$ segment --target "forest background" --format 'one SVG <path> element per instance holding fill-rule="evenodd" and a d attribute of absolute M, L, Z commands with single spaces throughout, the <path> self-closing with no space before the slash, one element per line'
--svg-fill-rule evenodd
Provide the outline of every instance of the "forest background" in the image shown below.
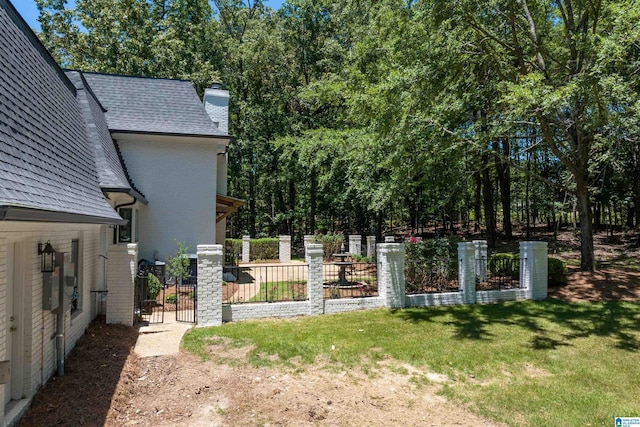
<path fill-rule="evenodd" d="M 526 0 L 376 0 L 288 0 L 276 12 L 257 0 L 76 0 L 72 6 L 63 0 L 38 0 L 41 39 L 63 67 L 99 72 L 192 80 L 199 94 L 214 81 L 222 81 L 230 93 L 230 133 L 235 137 L 229 148 L 229 195 L 247 200 L 245 207 L 229 221 L 228 232 L 233 238 L 245 233 L 255 237 L 288 234 L 301 241 L 303 234 L 342 232 L 381 235 L 398 227 L 420 233 L 438 224 L 440 229 L 482 230 L 492 248 L 498 236 L 512 238 L 515 224 L 521 224 L 528 238 L 536 225 L 550 228 L 575 227 L 581 240 L 581 269 L 590 271 L 594 265 L 593 234 L 595 230 L 640 227 L 640 5 L 639 1 L 587 0 L 534 1 Z"/>

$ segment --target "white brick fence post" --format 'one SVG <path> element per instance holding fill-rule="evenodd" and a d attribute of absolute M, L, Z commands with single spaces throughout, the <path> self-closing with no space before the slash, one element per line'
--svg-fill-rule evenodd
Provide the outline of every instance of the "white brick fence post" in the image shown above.
<path fill-rule="evenodd" d="M 243 263 L 247 263 L 250 262 L 250 236 L 246 235 L 242 237 L 242 257 L 241 259 Z"/>
<path fill-rule="evenodd" d="M 548 283 L 548 246 L 546 242 L 527 241 L 520 243 L 520 283 L 522 288 L 527 289 L 530 294 L 530 298 L 536 300 L 544 299 L 547 297 Z"/>
<path fill-rule="evenodd" d="M 465 304 L 476 304 L 476 279 L 475 256 L 475 245 L 471 242 L 460 242 L 458 245 L 458 264 L 459 268 L 458 277 L 458 283 L 460 292 L 463 292 Z"/>
<path fill-rule="evenodd" d="M 197 327 L 218 326 L 222 324 L 222 293 L 223 255 L 224 253 L 222 245 L 197 245 L 197 265 L 198 271 L 197 294 Z"/>
<path fill-rule="evenodd" d="M 404 244 L 390 243 L 378 244 L 377 252 L 379 265 L 378 280 L 378 292 L 383 302 L 384 306 L 391 308 L 404 308 L 406 295 L 405 286 L 405 249 Z"/>
<path fill-rule="evenodd" d="M 119 245 L 110 245 L 108 248 L 107 259 L 107 279 L 108 289 L 106 321 L 109 324 L 121 324 L 132 326 L 134 322 L 134 296 L 136 280 L 138 251 L 138 244 Z"/>
<path fill-rule="evenodd" d="M 323 280 L 323 248 L 322 244 L 318 244 L 308 243 L 306 249 L 306 253 L 309 261 L 308 264 L 308 278 L 307 282 L 309 302 L 309 315 L 320 315 L 324 313 Z"/>
<path fill-rule="evenodd" d="M 279 235 L 279 259 L 281 263 L 291 263 L 291 242 L 292 240 L 291 236 L 283 235 Z"/>
<path fill-rule="evenodd" d="M 367 236 L 366 239 L 366 245 L 367 250 L 366 255 L 373 261 L 376 257 L 376 237 L 374 236 Z"/>
<path fill-rule="evenodd" d="M 487 279 L 488 251 L 488 246 L 486 240 L 474 240 L 472 242 L 474 246 L 475 268 L 475 272 L 481 282 L 485 282 Z"/>
<path fill-rule="evenodd" d="M 308 263 L 309 263 L 309 259 L 307 255 L 307 248 L 309 244 L 313 244 L 315 239 L 315 235 L 305 235 L 303 236 L 305 255 L 305 262 Z"/>
<path fill-rule="evenodd" d="M 362 251 L 361 235 L 349 235 L 349 250 L 348 252 L 352 255 L 361 255 Z"/>

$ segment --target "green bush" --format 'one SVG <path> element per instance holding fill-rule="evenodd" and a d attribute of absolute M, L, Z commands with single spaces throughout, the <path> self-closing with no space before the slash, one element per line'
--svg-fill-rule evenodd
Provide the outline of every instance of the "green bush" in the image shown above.
<path fill-rule="evenodd" d="M 354 262 L 363 263 L 369 263 L 373 262 L 371 257 L 363 255 L 354 254 L 352 257 L 354 261 Z"/>
<path fill-rule="evenodd" d="M 323 245 L 323 257 L 325 261 L 329 261 L 333 260 L 333 254 L 340 253 L 344 239 L 343 234 L 328 234 L 324 235 L 318 235 L 314 236 L 314 242 L 318 243 Z"/>
<path fill-rule="evenodd" d="M 568 271 L 565 262 L 559 259 L 550 257 L 548 259 L 548 280 L 550 285 L 565 285 L 567 282 Z"/>
<path fill-rule="evenodd" d="M 151 300 L 155 300 L 159 293 L 162 288 L 162 285 L 159 279 L 153 274 L 150 271 L 147 275 L 147 299 Z"/>
<path fill-rule="evenodd" d="M 173 293 L 172 294 L 168 294 L 165 299 L 167 304 L 168 303 L 173 304 L 177 303 L 177 294 Z"/>
<path fill-rule="evenodd" d="M 225 239 L 225 265 L 233 266 L 238 265 L 241 256 L 242 250 L 242 239 Z"/>
<path fill-rule="evenodd" d="M 271 260 L 278 259 L 279 245 L 279 238 L 262 238 L 258 239 L 250 239 L 250 261 L 261 260 Z"/>
<path fill-rule="evenodd" d="M 196 292 L 195 290 L 188 293 L 188 298 L 192 300 L 197 301 L 197 290 Z"/>
<path fill-rule="evenodd" d="M 520 261 L 519 254 L 505 253 L 496 253 L 489 258 L 488 263 L 488 270 L 493 274 L 499 276 L 508 276 L 518 280 L 519 276 Z"/>

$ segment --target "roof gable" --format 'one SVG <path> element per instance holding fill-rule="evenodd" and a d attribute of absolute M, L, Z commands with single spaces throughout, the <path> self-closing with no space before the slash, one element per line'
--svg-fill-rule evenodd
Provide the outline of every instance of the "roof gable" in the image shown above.
<path fill-rule="evenodd" d="M 106 116 L 109 129 L 113 132 L 126 132 L 221 137 L 229 136 L 212 123 L 190 81 L 89 73 L 82 73 L 100 102 L 106 109 Z"/>
<path fill-rule="evenodd" d="M 112 222 L 121 220 L 105 199 L 98 184 L 93 149 L 89 143 L 82 114 L 77 100 L 74 87 L 37 38 L 7 0 L 0 0 L 0 205 L 13 207 L 66 213 L 94 218 L 96 222 Z"/>

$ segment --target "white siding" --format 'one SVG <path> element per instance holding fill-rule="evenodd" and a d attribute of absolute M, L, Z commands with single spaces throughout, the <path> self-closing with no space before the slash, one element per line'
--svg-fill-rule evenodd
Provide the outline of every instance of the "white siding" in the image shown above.
<path fill-rule="evenodd" d="M 24 394 L 28 399 L 55 373 L 55 333 L 56 315 L 50 311 L 42 311 L 43 285 L 43 275 L 40 271 L 40 257 L 37 253 L 37 243 L 49 241 L 57 252 L 70 252 L 72 239 L 78 239 L 80 244 L 80 268 L 79 272 L 82 282 L 81 308 L 72 316 L 69 309 L 65 313 L 65 346 L 67 354 L 75 345 L 93 318 L 91 307 L 92 294 L 91 290 L 96 289 L 96 283 L 100 225 L 7 222 L 0 222 L 0 357 L 6 358 L 6 313 L 7 267 L 7 245 L 17 241 L 25 242 L 25 261 L 23 323 L 23 362 Z"/>
<path fill-rule="evenodd" d="M 189 252 L 196 253 L 196 244 L 216 241 L 216 178 L 218 144 L 202 137 L 202 141 L 181 142 L 179 138 L 173 141 L 143 140 L 127 139 L 118 143 L 133 183 L 145 196 L 149 203 L 140 207 L 139 218 L 139 258 L 153 259 L 156 250 L 159 259 L 165 260 L 176 251 L 175 239 L 186 242 L 191 248 Z"/>

